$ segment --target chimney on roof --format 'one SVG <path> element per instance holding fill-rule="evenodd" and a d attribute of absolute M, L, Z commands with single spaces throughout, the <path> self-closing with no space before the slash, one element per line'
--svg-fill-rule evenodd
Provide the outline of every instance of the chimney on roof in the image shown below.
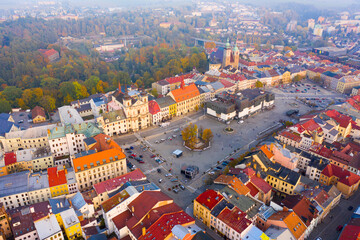
<path fill-rule="evenodd" d="M 143 227 L 142 230 L 142 236 L 145 236 L 146 232 L 146 227 Z"/>

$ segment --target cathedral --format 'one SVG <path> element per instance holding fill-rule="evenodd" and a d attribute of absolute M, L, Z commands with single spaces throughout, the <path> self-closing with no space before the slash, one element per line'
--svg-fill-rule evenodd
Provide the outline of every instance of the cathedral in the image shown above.
<path fill-rule="evenodd" d="M 235 69 L 238 69 L 239 61 L 239 50 L 237 46 L 235 44 L 235 46 L 232 50 L 230 44 L 229 39 L 228 39 L 224 49 L 223 56 L 222 67 L 223 69 L 228 67 L 229 66 L 230 66 Z"/>

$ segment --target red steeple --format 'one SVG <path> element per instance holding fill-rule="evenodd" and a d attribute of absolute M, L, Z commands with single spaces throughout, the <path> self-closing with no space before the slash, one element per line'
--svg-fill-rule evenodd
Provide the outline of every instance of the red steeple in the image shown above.
<path fill-rule="evenodd" d="M 180 88 L 181 86 L 181 89 L 184 89 L 185 88 L 185 84 L 183 79 L 181 82 Z"/>

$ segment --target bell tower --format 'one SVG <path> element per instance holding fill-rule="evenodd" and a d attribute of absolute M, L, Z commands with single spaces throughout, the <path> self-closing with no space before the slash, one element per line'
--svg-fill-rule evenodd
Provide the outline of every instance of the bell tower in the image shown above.
<path fill-rule="evenodd" d="M 222 66 L 223 68 L 229 65 L 230 65 L 231 53 L 231 48 L 230 44 L 229 39 L 228 37 L 227 42 L 224 49 L 223 55 L 223 59 Z"/>

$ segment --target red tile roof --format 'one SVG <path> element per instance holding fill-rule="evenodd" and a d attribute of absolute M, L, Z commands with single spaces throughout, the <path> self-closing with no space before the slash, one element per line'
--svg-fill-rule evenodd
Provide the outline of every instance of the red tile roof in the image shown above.
<path fill-rule="evenodd" d="M 50 167 L 52 168 L 48 168 L 48 175 L 49 187 L 52 187 L 62 185 L 67 183 L 66 176 L 66 169 L 60 170 L 58 172 L 57 167 Z"/>
<path fill-rule="evenodd" d="M 109 149 L 116 148 L 120 150 L 122 150 L 120 146 L 109 136 L 105 134 L 101 133 L 93 137 L 96 142 L 90 149 L 93 150 L 99 151 L 104 151 Z"/>
<path fill-rule="evenodd" d="M 223 199 L 223 196 L 215 191 L 211 189 L 210 189 L 208 190 L 207 190 L 201 194 L 196 198 L 196 201 L 200 204 L 207 207 L 210 211 L 211 210 Z"/>
<path fill-rule="evenodd" d="M 301 124 L 302 127 L 306 130 L 310 132 L 312 132 L 318 129 L 321 129 L 321 127 L 316 123 L 314 119 L 311 119 L 307 121 L 306 122 Z"/>
<path fill-rule="evenodd" d="M 122 230 L 121 229 L 126 226 L 126 223 L 132 216 L 131 212 L 128 210 L 118 215 L 111 220 L 115 223 L 114 224 L 118 230 Z"/>
<path fill-rule="evenodd" d="M 150 114 L 154 115 L 160 112 L 160 108 L 158 104 L 155 100 L 152 100 L 148 102 L 149 108 L 149 110 Z"/>
<path fill-rule="evenodd" d="M 33 108 L 31 112 L 32 116 L 32 119 L 37 118 L 35 117 L 40 116 L 46 118 L 45 111 L 42 107 L 38 106 L 37 106 Z"/>
<path fill-rule="evenodd" d="M 151 225 L 151 227 L 147 229 L 145 235 L 140 236 L 138 239 L 141 240 L 145 240 L 166 239 L 171 233 L 172 228 L 177 225 L 181 225 L 188 224 L 196 221 L 186 213 L 183 211 L 179 211 L 181 212 L 170 213 L 162 215 L 155 223 Z"/>
<path fill-rule="evenodd" d="M 339 178 L 338 182 L 340 182 L 348 186 L 351 186 L 355 184 L 360 181 L 360 176 L 357 175 L 352 173 L 347 170 L 343 169 L 342 168 L 332 164 L 328 164 L 323 170 L 321 173 L 322 174 L 328 177 L 337 176 L 335 177 Z"/>
<path fill-rule="evenodd" d="M 5 163 L 5 166 L 9 166 L 8 165 L 16 163 L 17 161 L 16 153 L 14 152 L 7 152 L 9 153 L 5 153 L 4 159 Z"/>
<path fill-rule="evenodd" d="M 225 88 L 229 88 L 234 86 L 235 84 L 232 83 L 226 80 L 220 80 L 220 81 L 224 86 Z"/>
<path fill-rule="evenodd" d="M 338 240 L 355 240 L 360 238 L 360 226 L 348 225 L 346 225 L 342 231 L 340 237 L 339 236 Z"/>
<path fill-rule="evenodd" d="M 263 179 L 256 176 L 254 176 L 250 178 L 250 182 L 261 191 L 266 194 L 267 193 L 272 190 L 271 184 L 270 186 L 264 179 L 263 181 Z"/>
<path fill-rule="evenodd" d="M 251 168 L 249 167 L 245 167 L 247 168 L 243 169 L 243 172 L 250 178 L 256 174 L 256 172 Z"/>
<path fill-rule="evenodd" d="M 130 220 L 126 222 L 126 225 L 130 230 L 135 237 L 139 238 L 142 234 L 142 229 L 143 227 L 148 228 L 156 222 L 161 216 L 165 214 L 170 213 L 178 212 L 182 210 L 179 206 L 174 203 L 171 203 L 151 210 L 149 213 L 142 217 L 142 219 L 138 219 L 135 215 Z"/>
<path fill-rule="evenodd" d="M 231 210 L 226 207 L 218 216 L 219 221 L 220 220 L 230 227 L 236 231 L 236 232 L 241 233 L 250 225 L 251 225 L 251 221 L 247 219 L 246 218 L 246 213 L 243 212 L 236 206 Z"/>
<path fill-rule="evenodd" d="M 139 196 L 130 203 L 128 204 L 128 208 L 132 211 L 134 215 L 137 219 L 141 219 L 144 216 L 160 202 L 168 201 L 173 202 L 173 200 L 165 194 L 163 192 L 155 191 L 143 191 Z"/>
<path fill-rule="evenodd" d="M 300 142 L 302 139 L 301 137 L 291 132 L 287 131 L 283 131 L 278 135 L 285 137 L 285 138 L 290 139 L 296 142 Z"/>
<path fill-rule="evenodd" d="M 146 177 L 140 169 L 137 169 L 133 171 L 125 174 L 118 177 L 107 180 L 94 185 L 93 186 L 93 187 L 98 195 L 105 192 L 109 192 L 119 187 L 125 183 L 129 181 L 133 181 L 144 180 L 146 179 Z"/>
<path fill-rule="evenodd" d="M 259 190 L 250 182 L 249 181 L 246 185 L 247 188 L 250 189 L 250 194 L 253 198 L 254 197 L 259 193 Z"/>
<path fill-rule="evenodd" d="M 183 80 L 191 78 L 195 76 L 197 74 L 193 73 L 190 73 L 186 74 L 174 77 L 166 78 L 165 80 L 171 84 L 182 82 Z"/>

